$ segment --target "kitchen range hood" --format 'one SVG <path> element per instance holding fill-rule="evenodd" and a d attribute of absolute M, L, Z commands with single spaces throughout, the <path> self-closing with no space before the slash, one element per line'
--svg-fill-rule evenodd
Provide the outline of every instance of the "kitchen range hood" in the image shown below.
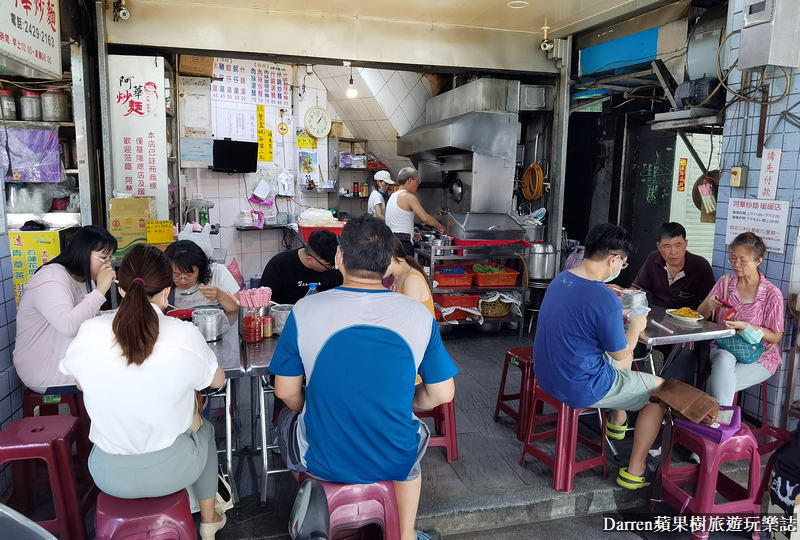
<path fill-rule="evenodd" d="M 517 114 L 503 112 L 481 112 L 468 113 L 425 125 L 411 131 L 397 140 L 397 153 L 416 161 L 436 161 L 445 156 L 457 154 L 475 153 L 503 159 L 507 167 L 513 167 L 516 159 L 517 125 Z"/>

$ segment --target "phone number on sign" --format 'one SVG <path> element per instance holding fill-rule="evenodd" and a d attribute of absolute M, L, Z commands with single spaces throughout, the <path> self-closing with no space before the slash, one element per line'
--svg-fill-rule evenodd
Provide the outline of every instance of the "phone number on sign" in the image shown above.
<path fill-rule="evenodd" d="M 21 17 L 12 13 L 11 16 L 12 25 L 23 31 L 31 36 L 35 39 L 51 47 L 55 46 L 55 38 L 47 32 L 42 30 L 38 27 L 28 22 Z"/>

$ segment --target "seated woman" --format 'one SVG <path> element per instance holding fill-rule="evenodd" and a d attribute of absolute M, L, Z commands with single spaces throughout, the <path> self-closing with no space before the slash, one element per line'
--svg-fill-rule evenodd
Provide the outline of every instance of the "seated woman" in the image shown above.
<path fill-rule="evenodd" d="M 103 491 L 115 497 L 130 499 L 166 496 L 192 485 L 200 504 L 201 520 L 200 532 L 203 540 L 210 540 L 225 523 L 225 517 L 215 513 L 218 463 L 213 424 L 203 421 L 196 432 L 191 427 L 196 414 L 196 391 L 208 387 L 221 388 L 226 376 L 196 326 L 163 315 L 172 283 L 172 266 L 168 258 L 155 247 L 136 245 L 125 257 L 119 269 L 119 290 L 123 297 L 116 313 L 108 313 L 84 323 L 60 364 L 63 373 L 74 377 L 82 390 L 91 425 L 89 437 L 94 444 L 89 460 L 89 468 L 96 485 Z"/>
<path fill-rule="evenodd" d="M 394 240 L 394 251 L 385 277 L 393 276 L 393 288 L 399 293 L 417 300 L 425 305 L 435 317 L 433 300 L 423 268 L 414 258 L 407 255 L 401 241 L 395 235 Z"/>
<path fill-rule="evenodd" d="M 766 246 L 760 237 L 751 232 L 746 232 L 737 236 L 730 245 L 730 262 L 733 273 L 722 277 L 716 282 L 709 295 L 698 308 L 698 312 L 708 319 L 715 313 L 719 327 L 732 328 L 740 332 L 750 327 L 754 330 L 763 332 L 762 343 L 766 350 L 756 362 L 749 364 L 740 363 L 733 354 L 713 343 L 710 355 L 712 371 L 707 383 L 707 392 L 719 401 L 721 405 L 731 406 L 736 392 L 761 383 L 773 375 L 781 363 L 780 341 L 783 335 L 785 301 L 780 290 L 766 279 L 759 269 L 766 251 Z M 720 300 L 727 300 L 737 311 L 731 320 L 723 321 L 722 317 L 727 310 Z"/>
<path fill-rule="evenodd" d="M 620 469 L 617 484 L 627 489 L 639 489 L 649 485 L 652 471 L 647 465 L 648 453 L 660 430 L 664 412 L 661 404 L 650 402 L 650 393 L 662 385 L 663 380 L 650 374 L 631 371 L 632 353 L 647 322 L 646 315 L 630 314 L 630 328 L 626 331 L 623 324 L 623 314 L 619 298 L 604 283 L 614 280 L 627 265 L 628 256 L 635 251 L 635 243 L 631 234 L 624 228 L 605 222 L 592 228 L 586 237 L 584 259 L 577 267 L 558 274 L 548 287 L 541 306 L 534 343 L 534 370 L 539 385 L 544 391 L 573 408 L 601 408 L 613 410 L 609 424 L 621 427 L 627 423 L 626 411 L 639 411 L 629 465 Z"/>
<path fill-rule="evenodd" d="M 98 315 L 115 276 L 111 264 L 114 260 L 112 254 L 117 250 L 117 241 L 106 229 L 92 225 L 79 228 L 61 254 L 41 266 L 23 287 L 17 311 L 17 329 L 13 361 L 20 379 L 31 390 L 41 393 L 77 393 L 74 378 L 59 371 L 58 365 L 83 322 Z"/>
<path fill-rule="evenodd" d="M 238 299 L 239 286 L 235 279 L 224 265 L 213 263 L 196 243 L 189 240 L 179 240 L 167 247 L 165 253 L 172 263 L 174 283 L 178 289 L 172 291 L 169 303 L 180 309 L 220 305 L 226 311 L 238 311 L 239 307 L 232 295 Z"/>

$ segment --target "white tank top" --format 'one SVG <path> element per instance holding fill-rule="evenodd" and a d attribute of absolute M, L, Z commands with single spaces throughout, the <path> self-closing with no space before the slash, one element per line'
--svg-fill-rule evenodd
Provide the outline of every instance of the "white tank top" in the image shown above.
<path fill-rule="evenodd" d="M 398 204 L 398 199 L 401 194 L 405 194 L 408 192 L 402 189 L 391 195 L 387 204 L 385 213 L 386 223 L 394 234 L 407 234 L 413 236 L 414 230 L 414 223 L 415 213 L 412 211 L 407 211 L 400 208 Z"/>

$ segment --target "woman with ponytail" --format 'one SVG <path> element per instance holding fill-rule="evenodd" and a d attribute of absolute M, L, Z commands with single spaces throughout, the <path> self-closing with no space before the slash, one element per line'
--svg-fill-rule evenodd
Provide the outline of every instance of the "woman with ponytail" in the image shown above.
<path fill-rule="evenodd" d="M 60 365 L 61 372 L 74 377 L 83 392 L 86 409 L 91 419 L 90 438 L 95 445 L 89 458 L 89 467 L 96 485 L 103 491 L 115 497 L 132 499 L 165 496 L 192 485 L 200 504 L 201 522 L 200 531 L 202 540 L 212 540 L 227 520 L 215 511 L 218 460 L 213 425 L 205 421 L 195 430 L 196 391 L 208 387 L 221 388 L 226 378 L 199 330 L 193 325 L 164 315 L 172 280 L 172 266 L 168 258 L 156 248 L 137 244 L 125 257 L 117 273 L 119 290 L 123 298 L 116 313 L 105 314 L 85 322 L 69 347 Z"/>

